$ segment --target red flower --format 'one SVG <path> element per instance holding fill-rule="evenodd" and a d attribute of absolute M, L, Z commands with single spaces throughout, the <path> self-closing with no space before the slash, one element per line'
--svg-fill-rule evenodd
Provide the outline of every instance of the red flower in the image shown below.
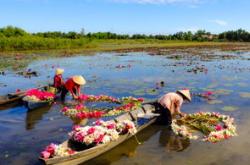
<path fill-rule="evenodd" d="M 60 111 L 65 112 L 70 108 L 66 107 L 65 107 Z"/>
<path fill-rule="evenodd" d="M 78 125 L 74 125 L 72 129 L 75 131 L 76 131 L 81 127 Z"/>
<path fill-rule="evenodd" d="M 97 143 L 101 143 L 104 137 L 104 134 L 101 135 L 93 141 L 95 141 L 95 143 L 99 144 Z"/>
<path fill-rule="evenodd" d="M 90 96 L 86 95 L 83 94 L 79 96 L 79 99 L 84 101 L 89 99 L 89 97 Z"/>
<path fill-rule="evenodd" d="M 144 98 L 138 98 L 138 101 L 143 102 L 144 100 Z"/>
<path fill-rule="evenodd" d="M 102 123 L 100 120 L 98 120 L 95 122 L 95 126 L 96 125 L 100 126 Z"/>
<path fill-rule="evenodd" d="M 89 134 L 93 134 L 95 132 L 95 128 L 93 127 L 92 127 L 88 129 L 87 133 Z"/>
<path fill-rule="evenodd" d="M 113 129 L 117 126 L 116 125 L 112 123 L 112 124 L 107 125 L 107 128 L 109 129 Z"/>
<path fill-rule="evenodd" d="M 75 108 L 76 110 L 80 110 L 84 108 L 85 107 L 81 104 L 77 105 Z"/>
<path fill-rule="evenodd" d="M 75 153 L 75 151 L 71 149 L 68 149 L 67 153 L 68 151 L 68 155 L 69 153 L 71 155 Z"/>
<path fill-rule="evenodd" d="M 218 131 L 222 130 L 222 126 L 218 124 L 218 125 L 215 126 L 216 131 Z"/>
<path fill-rule="evenodd" d="M 40 154 L 42 158 L 47 159 L 50 157 L 50 153 L 46 151 L 42 151 Z"/>

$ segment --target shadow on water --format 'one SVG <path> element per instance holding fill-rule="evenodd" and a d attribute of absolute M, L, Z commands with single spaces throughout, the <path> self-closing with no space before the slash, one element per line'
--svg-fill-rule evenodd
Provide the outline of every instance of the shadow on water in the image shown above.
<path fill-rule="evenodd" d="M 174 134 L 172 130 L 169 129 L 169 127 L 155 124 L 150 126 L 138 134 L 137 133 L 137 137 L 142 144 L 138 144 L 134 137 L 124 142 L 108 152 L 107 152 L 96 158 L 85 163 L 80 164 L 83 165 L 90 165 L 94 164 L 103 165 L 108 165 L 118 161 L 124 158 L 129 158 L 136 157 L 138 151 L 137 151 L 139 147 L 145 145 L 143 144 L 158 133 L 160 134 L 158 142 L 159 143 L 154 145 L 158 146 L 156 145 L 163 147 L 167 149 L 167 151 L 175 151 L 180 152 L 184 150 L 190 145 L 190 141 L 188 139 L 182 138 Z M 144 150 L 143 152 L 148 152 Z"/>
<path fill-rule="evenodd" d="M 188 148 L 190 144 L 190 140 L 186 138 L 178 136 L 179 135 L 173 134 L 175 133 L 171 130 L 167 128 L 161 128 L 160 134 L 159 141 L 160 146 L 164 147 L 168 153 L 169 152 L 174 151 L 179 152 L 183 151 L 187 148 Z"/>
<path fill-rule="evenodd" d="M 50 106 L 46 106 L 41 108 L 30 110 L 28 110 L 26 114 L 25 126 L 26 130 L 30 130 L 34 128 L 37 122 L 38 123 L 41 119 L 42 121 L 43 115 L 44 115 L 49 112 L 49 111 L 51 107 Z"/>

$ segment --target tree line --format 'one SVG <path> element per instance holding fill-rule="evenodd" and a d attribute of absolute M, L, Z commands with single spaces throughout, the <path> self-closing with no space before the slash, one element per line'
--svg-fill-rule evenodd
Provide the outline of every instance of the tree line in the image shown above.
<path fill-rule="evenodd" d="M 75 31 L 65 32 L 56 31 L 50 32 L 44 32 L 30 33 L 20 28 L 11 26 L 7 26 L 0 29 L 0 50 L 18 50 L 41 49 L 45 49 L 68 48 L 75 48 L 85 46 L 93 40 L 104 39 L 128 40 L 131 39 L 135 40 L 139 39 L 170 40 L 195 41 L 231 41 L 250 42 L 250 34 L 248 31 L 241 29 L 223 32 L 219 34 L 213 34 L 204 30 L 199 30 L 194 33 L 190 31 L 186 32 L 178 32 L 174 34 L 163 35 L 163 34 L 152 35 L 140 34 L 135 34 L 131 35 L 125 34 L 120 34 L 108 32 L 84 33 L 84 29 L 80 32 L 73 32 Z"/>

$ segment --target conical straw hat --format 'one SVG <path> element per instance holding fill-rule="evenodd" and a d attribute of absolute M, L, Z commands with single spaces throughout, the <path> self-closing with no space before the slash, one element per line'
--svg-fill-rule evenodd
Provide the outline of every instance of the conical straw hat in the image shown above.
<path fill-rule="evenodd" d="M 56 75 L 62 74 L 64 71 L 64 69 L 58 68 L 56 70 Z"/>
<path fill-rule="evenodd" d="M 82 76 L 78 75 L 77 76 L 73 76 L 73 80 L 76 84 L 81 85 L 87 84 L 86 83 L 86 81 Z"/>
<path fill-rule="evenodd" d="M 177 93 L 179 93 L 183 95 L 187 100 L 191 101 L 191 98 L 190 91 L 186 89 L 184 90 L 178 90 Z"/>

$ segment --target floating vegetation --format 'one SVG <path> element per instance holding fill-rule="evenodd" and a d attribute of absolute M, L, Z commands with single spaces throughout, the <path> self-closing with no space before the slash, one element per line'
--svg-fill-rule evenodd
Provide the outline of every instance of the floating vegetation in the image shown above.
<path fill-rule="evenodd" d="M 250 98 L 250 92 L 239 92 L 240 97 L 243 98 Z"/>
<path fill-rule="evenodd" d="M 249 85 L 246 83 L 240 82 L 236 84 L 240 87 L 247 87 Z"/>
<path fill-rule="evenodd" d="M 233 91 L 234 90 L 222 89 L 217 89 L 219 90 L 215 90 L 215 94 L 222 95 L 230 95 Z"/>
<path fill-rule="evenodd" d="M 158 93 L 159 92 L 155 89 L 150 89 L 146 90 L 146 93 L 149 95 L 157 95 Z"/>
<path fill-rule="evenodd" d="M 229 87 L 233 86 L 233 84 L 229 83 L 225 83 L 227 84 L 223 84 L 224 86 Z"/>
<path fill-rule="evenodd" d="M 218 83 L 217 82 L 213 82 L 206 87 L 207 88 L 211 88 L 209 89 L 214 88 L 218 86 Z"/>
<path fill-rule="evenodd" d="M 196 66 L 193 68 L 187 70 L 187 72 L 192 72 L 196 74 L 199 73 L 203 72 L 206 73 L 208 72 L 208 69 L 203 65 L 199 66 Z"/>
<path fill-rule="evenodd" d="M 135 90 L 131 93 L 137 96 L 141 96 L 146 94 L 145 90 L 143 89 L 137 89 L 139 90 Z"/>
<path fill-rule="evenodd" d="M 224 101 L 218 100 L 208 100 L 208 104 L 222 104 L 223 102 Z"/>
<path fill-rule="evenodd" d="M 226 111 L 230 112 L 238 110 L 240 108 L 233 106 L 225 106 L 221 109 L 224 111 Z"/>

